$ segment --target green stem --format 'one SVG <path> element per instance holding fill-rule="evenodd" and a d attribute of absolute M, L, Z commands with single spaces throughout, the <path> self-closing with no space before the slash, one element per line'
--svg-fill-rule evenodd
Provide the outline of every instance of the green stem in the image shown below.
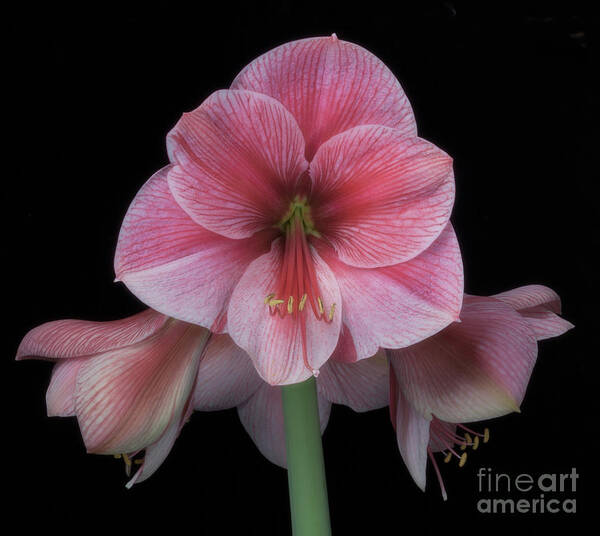
<path fill-rule="evenodd" d="M 324 464 L 321 439 L 316 380 L 312 377 L 304 382 L 292 385 L 282 386 L 282 396 L 285 428 L 287 464 L 293 536 L 329 536 L 331 533 Z"/>

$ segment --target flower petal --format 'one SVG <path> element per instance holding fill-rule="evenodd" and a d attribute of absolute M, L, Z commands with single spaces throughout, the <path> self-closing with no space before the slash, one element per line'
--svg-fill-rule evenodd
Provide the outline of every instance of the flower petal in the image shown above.
<path fill-rule="evenodd" d="M 510 290 L 493 296 L 515 308 L 522 316 L 526 318 L 534 331 L 538 340 L 541 340 L 561 335 L 575 326 L 557 315 L 561 313 L 561 302 L 559 296 L 550 288 L 540 285 L 529 285 Z"/>
<path fill-rule="evenodd" d="M 281 391 L 280 387 L 263 384 L 250 399 L 238 407 L 238 414 L 244 427 L 255 443 L 262 454 L 271 462 L 282 467 L 286 468 L 286 458 L 285 435 Z M 325 431 L 330 415 L 331 404 L 319 395 L 318 399 L 321 434 Z"/>
<path fill-rule="evenodd" d="M 279 102 L 265 95 L 246 91 L 221 90 L 214 93 L 196 110 L 183 116 L 167 137 L 167 143 L 170 157 L 175 166 L 169 173 L 168 179 L 171 190 L 178 203 L 196 222 L 210 230 L 230 238 L 246 238 L 261 230 L 271 228 L 286 212 L 297 180 L 308 165 L 304 158 L 304 140 L 294 118 Z"/>
<path fill-rule="evenodd" d="M 401 388 L 391 388 L 391 392 L 395 393 L 396 398 L 392 401 L 394 405 L 394 422 L 398 446 L 404 462 L 413 479 L 420 489 L 424 491 L 426 486 L 427 449 L 429 442 L 429 433 L 430 421 L 423 417 L 404 396 Z M 395 376 L 392 371 L 392 382 L 396 381 Z"/>
<path fill-rule="evenodd" d="M 311 159 L 320 145 L 332 136 L 355 126 L 367 124 L 378 124 L 393 127 L 412 135 L 416 134 L 416 125 L 408 99 L 392 72 L 375 56 L 360 46 L 340 40 L 333 36 L 304 39 L 284 44 L 264 54 L 245 67 L 232 83 L 232 89 L 246 89 L 270 95 L 282 103 L 296 118 L 307 142 L 306 152 L 307 158 Z"/>
<path fill-rule="evenodd" d="M 432 415 L 441 420 L 449 422 L 468 422 L 497 417 L 518 409 L 524 395 L 537 355 L 536 339 L 526 320 L 506 304 L 492 298 L 466 297 L 460 323 L 454 323 L 441 332 L 418 344 L 399 350 L 390 350 L 391 361 L 401 390 L 417 411 L 430 420 Z"/>
<path fill-rule="evenodd" d="M 350 333 L 358 360 L 372 355 L 380 348 L 400 348 L 416 343 L 436 333 L 458 318 L 461 309 L 463 290 L 463 273 L 460 249 L 452 227 L 449 223 L 438 239 L 424 252 L 410 261 L 387 267 L 371 269 L 355 268 L 339 261 L 325 250 L 318 250 L 336 276 L 342 297 L 343 324 Z"/>
<path fill-rule="evenodd" d="M 55 364 L 52 371 L 51 381 L 46 394 L 47 413 L 49 417 L 55 416 L 64 417 L 75 416 L 74 398 L 77 375 L 81 365 L 85 362 L 86 358 L 73 358 L 67 360 L 61 361 Z"/>
<path fill-rule="evenodd" d="M 91 356 L 130 345 L 145 340 L 163 327 L 168 319 L 164 315 L 150 309 L 127 318 L 108 322 L 95 322 L 80 320 L 62 320 L 45 323 L 29 331 L 22 341 L 17 351 L 16 359 L 39 358 L 55 359 Z"/>
<path fill-rule="evenodd" d="M 354 363 L 341 363 L 331 359 L 323 366 L 317 382 L 320 394 L 327 400 L 333 403 L 346 405 L 358 412 L 362 412 L 381 408 L 387 406 L 389 402 L 389 386 L 388 363 L 384 352 L 380 351 L 373 357 Z"/>
<path fill-rule="evenodd" d="M 182 424 L 178 419 L 173 419 L 158 440 L 146 448 L 142 464 L 131 479 L 127 482 L 126 486 L 129 490 L 135 483 L 140 483 L 147 479 L 158 470 L 170 452 L 181 430 Z"/>
<path fill-rule="evenodd" d="M 313 182 L 313 191 L 311 198 L 315 226 L 332 244 L 342 261 L 353 266 L 370 268 L 390 265 L 410 260 L 429 246 L 440 234 L 448 222 L 454 199 L 454 181 L 451 158 L 432 144 L 416 137 L 406 137 L 399 131 L 386 127 L 369 125 L 356 127 L 332 138 L 320 147 L 311 165 L 310 171 Z"/>
<path fill-rule="evenodd" d="M 238 406 L 250 397 L 259 387 L 263 383 L 258 375 L 248 354 L 235 344 L 228 335 L 213 335 L 200 362 L 196 384 L 193 397 L 193 406 L 195 410 L 209 411 L 225 409 Z"/>
<path fill-rule="evenodd" d="M 89 452 L 107 454 L 134 452 L 147 447 L 159 439 L 174 419 L 179 419 L 194 385 L 199 360 L 209 336 L 208 330 L 171 319 L 160 332 L 136 345 L 108 352 L 88 360 L 82 366 L 78 374 L 75 398 L 75 407 L 84 441 Z"/>
<path fill-rule="evenodd" d="M 228 239 L 205 229 L 192 220 L 179 206 L 171 194 L 167 181 L 167 174 L 170 167 L 166 167 L 151 177 L 141 189 L 129 208 L 122 225 L 115 257 L 115 273 L 140 300 L 156 309 L 175 318 L 194 323 L 220 331 L 225 324 L 224 319 L 232 290 L 251 260 L 268 250 L 269 237 L 259 236 L 243 241 Z"/>
<path fill-rule="evenodd" d="M 250 355 L 259 374 L 267 382 L 274 385 L 297 383 L 308 378 L 326 362 L 336 347 L 341 324 L 339 306 L 333 317 L 332 322 L 318 321 L 308 306 L 303 313 L 306 327 L 306 351 L 310 367 L 305 366 L 303 358 L 301 323 L 297 318 L 287 315 L 283 318 L 269 313 L 269 309 L 263 300 L 276 288 L 282 263 L 283 250 L 281 241 L 277 240 L 273 244 L 271 251 L 255 260 L 245 272 L 233 293 L 228 312 L 228 330 L 234 341 Z M 341 303 L 339 288 L 331 270 L 314 249 L 312 249 L 316 277 L 322 299 L 326 306 Z"/>

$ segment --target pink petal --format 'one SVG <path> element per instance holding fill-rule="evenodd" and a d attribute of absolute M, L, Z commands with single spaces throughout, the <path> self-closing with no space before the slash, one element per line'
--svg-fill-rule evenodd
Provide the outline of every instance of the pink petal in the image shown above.
<path fill-rule="evenodd" d="M 169 184 L 176 201 L 196 222 L 210 230 L 231 238 L 246 238 L 261 230 L 271 228 L 287 211 L 293 189 L 300 175 L 308 167 L 304 157 L 304 140 L 294 118 L 279 102 L 265 95 L 246 91 L 216 91 L 195 111 L 185 114 L 169 134 L 167 140 L 171 161 L 176 165 L 169 173 Z"/>
<path fill-rule="evenodd" d="M 62 320 L 45 323 L 29 331 L 22 341 L 17 351 L 16 359 L 37 358 L 57 359 L 89 356 L 127 346 L 145 340 L 163 327 L 168 317 L 149 309 L 140 313 L 124 319 L 105 322 L 95 322 L 80 320 Z"/>
<path fill-rule="evenodd" d="M 273 244 L 271 251 L 255 260 L 249 267 L 233 292 L 228 313 L 228 330 L 234 341 L 250 355 L 258 372 L 265 381 L 274 385 L 294 383 L 307 379 L 326 362 L 336 347 L 341 324 L 340 295 L 338 285 L 330 269 L 313 248 L 312 252 L 317 281 L 325 305 L 337 304 L 338 306 L 331 323 L 317 320 L 308 306 L 303 313 L 306 325 L 306 350 L 310 368 L 305 366 L 302 349 L 301 322 L 295 317 L 287 315 L 283 318 L 270 314 L 268 306 L 264 304 L 265 297 L 277 288 L 278 276 L 281 269 L 283 252 L 281 240 L 276 240 Z"/>
<path fill-rule="evenodd" d="M 259 236 L 243 241 L 229 239 L 211 232 L 198 225 L 181 209 L 172 196 L 167 183 L 167 173 L 170 168 L 166 167 L 150 178 L 138 193 L 127 212 L 121 229 L 115 257 L 115 273 L 138 298 L 155 309 L 176 318 L 209 327 L 219 332 L 224 324 L 224 318 L 231 292 L 251 260 L 268 250 L 268 237 Z"/>
<path fill-rule="evenodd" d="M 56 363 L 53 368 L 51 379 L 46 395 L 47 412 L 50 417 L 54 416 L 67 417 L 75 415 L 74 398 L 77 375 L 81 365 L 85 362 L 86 358 L 73 358 Z"/>
<path fill-rule="evenodd" d="M 311 165 L 310 171 L 313 182 L 313 193 L 311 197 L 315 226 L 332 244 L 342 261 L 353 266 L 370 268 L 390 265 L 410 260 L 429 246 L 440 234 L 448 222 L 454 199 L 454 181 L 451 158 L 432 144 L 416 137 L 406 137 L 399 131 L 386 127 L 372 125 L 356 127 L 332 138 L 320 147 Z"/>
<path fill-rule="evenodd" d="M 497 300 L 489 298 L 465 297 L 460 323 L 454 323 L 438 334 L 422 342 L 407 348 L 389 351 L 400 389 L 418 412 L 430 420 L 432 415 L 441 420 L 451 422 L 468 422 L 496 417 L 519 409 L 537 356 L 537 346 L 535 336 L 525 320 L 509 306 Z"/>
<path fill-rule="evenodd" d="M 540 285 L 529 285 L 498 294 L 492 297 L 499 299 L 513 307 L 527 320 L 534 331 L 538 340 L 541 340 L 561 335 L 575 326 L 557 315 L 561 313 L 561 302 L 559 296 L 550 288 Z"/>
<path fill-rule="evenodd" d="M 438 239 L 424 252 L 410 261 L 387 267 L 372 269 L 355 268 L 336 260 L 324 250 L 320 250 L 325 261 L 335 274 L 342 296 L 343 321 L 352 338 L 357 360 L 376 354 L 379 347 L 390 348 L 402 348 L 418 342 L 436 333 L 458 318 L 461 309 L 463 290 L 463 270 L 459 246 L 452 227 L 449 223 Z"/>
<path fill-rule="evenodd" d="M 284 44 L 259 57 L 242 70 L 231 85 L 232 89 L 245 89 L 267 94 L 279 100 L 296 118 L 307 142 L 306 154 L 309 161 L 320 145 L 334 135 L 358 125 L 375 124 L 390 126 L 412 135 L 416 134 L 416 125 L 410 104 L 399 83 L 391 72 L 378 58 L 358 45 L 340 40 L 333 36 L 305 39 Z"/>
<path fill-rule="evenodd" d="M 341 363 L 331 359 L 324 365 L 318 378 L 319 393 L 327 400 L 333 403 L 346 405 L 358 412 L 362 412 L 381 408 L 387 406 L 389 402 L 389 386 L 388 363 L 384 352 L 380 351 L 373 357 L 354 363 Z"/>
<path fill-rule="evenodd" d="M 89 452 L 107 454 L 134 452 L 147 447 L 159 439 L 174 419 L 179 419 L 192 390 L 196 378 L 198 363 L 209 335 L 205 329 L 171 319 L 155 336 L 132 346 L 108 352 L 88 360 L 83 364 L 78 374 L 75 401 L 75 407 L 84 441 Z"/>
<path fill-rule="evenodd" d="M 404 462 L 415 483 L 424 491 L 426 486 L 427 449 L 429 442 L 429 433 L 430 421 L 422 416 L 405 397 L 401 389 L 390 389 L 395 393 L 394 406 L 395 429 L 399 449 Z M 394 376 L 391 381 L 396 381 Z"/>
<path fill-rule="evenodd" d="M 263 383 L 257 373 L 249 356 L 226 335 L 213 335 L 202 358 L 198 371 L 197 379 L 193 397 L 193 406 L 195 410 L 209 411 L 225 409 L 238 406 L 250 397 L 259 387 Z"/>
<path fill-rule="evenodd" d="M 131 479 L 127 482 L 126 487 L 131 488 L 134 484 L 142 482 L 147 479 L 158 470 L 170 452 L 180 432 L 182 424 L 178 419 L 173 419 L 167 428 L 156 442 L 146 448 L 142 464 Z"/>
<path fill-rule="evenodd" d="M 286 455 L 284 421 L 280 387 L 263 384 L 250 399 L 238 407 L 238 414 L 244 427 L 255 443 L 262 454 L 271 462 L 282 467 L 286 468 Z M 318 397 L 321 435 L 327 426 L 331 409 L 331 404 L 320 396 Z"/>

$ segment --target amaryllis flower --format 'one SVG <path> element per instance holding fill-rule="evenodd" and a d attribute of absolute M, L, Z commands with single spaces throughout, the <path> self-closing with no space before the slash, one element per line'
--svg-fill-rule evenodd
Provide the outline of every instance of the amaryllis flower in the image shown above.
<path fill-rule="evenodd" d="M 24 338 L 17 352 L 17 360 L 35 358 L 56 361 L 46 397 L 48 416 L 77 416 L 85 447 L 90 453 L 115 455 L 124 459 L 128 476 L 133 465 L 139 466 L 127 487 L 146 479 L 157 470 L 170 451 L 183 425 L 194 410 L 212 411 L 237 407 L 241 421 L 263 454 L 274 463 L 285 466 L 285 444 L 280 390 L 265 383 L 258 375 L 247 354 L 226 335 L 212 335 L 204 328 L 167 317 L 150 309 L 128 318 L 107 322 L 68 320 L 49 322 L 33 329 Z M 387 362 L 384 355 L 355 364 L 331 363 L 324 368 L 319 381 L 319 404 L 322 432 L 327 424 L 332 402 L 346 403 L 359 411 L 387 405 Z"/>
<path fill-rule="evenodd" d="M 454 323 L 432 337 L 408 348 L 388 351 L 391 366 L 390 375 L 390 410 L 401 454 L 413 479 L 421 489 L 425 489 L 426 465 L 428 458 L 432 461 L 445 499 L 446 493 L 433 453 L 442 452 L 448 461 L 455 456 L 461 466 L 466 462 L 466 447 L 477 448 L 481 442 L 487 442 L 489 435 L 488 429 L 476 432 L 462 423 L 484 420 L 519 411 L 537 356 L 537 341 L 562 334 L 574 326 L 558 316 L 561 307 L 558 295 L 546 286 L 530 285 L 490 297 L 465 296 L 459 323 Z"/>
<path fill-rule="evenodd" d="M 194 111 L 184 114 L 166 139 L 170 164 L 154 175 L 137 194 L 123 222 L 115 259 L 115 274 L 145 303 L 164 314 L 226 333 L 249 354 L 261 376 L 271 384 L 287 384 L 302 381 L 319 370 L 336 348 L 341 330 L 350 349 L 349 360 L 359 360 L 374 355 L 379 347 L 402 348 L 434 334 L 457 318 L 462 300 L 462 265 L 456 238 L 448 221 L 455 196 L 451 157 L 417 135 L 413 114 L 400 84 L 382 62 L 362 48 L 332 36 L 286 43 L 258 58 L 241 71 L 229 90 L 216 91 Z"/>

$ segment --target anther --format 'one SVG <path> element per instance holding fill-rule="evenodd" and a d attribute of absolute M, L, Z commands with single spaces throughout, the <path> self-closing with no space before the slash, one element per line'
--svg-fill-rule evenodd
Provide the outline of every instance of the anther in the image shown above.
<path fill-rule="evenodd" d="M 116 454 L 112 456 L 116 459 L 120 459 L 121 458 L 121 454 Z"/>
<path fill-rule="evenodd" d="M 136 465 L 142 465 L 144 463 L 144 459 L 138 459 L 134 460 L 134 462 Z"/>
<path fill-rule="evenodd" d="M 461 455 L 459 463 L 459 467 L 463 467 L 465 465 L 467 458 L 467 454 L 466 452 Z"/>
<path fill-rule="evenodd" d="M 293 312 L 293 308 L 294 298 L 290 294 L 287 305 L 287 310 L 288 314 L 292 314 Z"/>
<path fill-rule="evenodd" d="M 318 297 L 317 299 L 319 311 L 319 312 L 322 316 L 324 313 L 324 307 L 322 302 L 321 297 Z"/>
<path fill-rule="evenodd" d="M 473 450 L 477 450 L 477 449 L 479 445 L 479 437 L 477 436 L 476 435 L 472 446 Z"/>
<path fill-rule="evenodd" d="M 307 294 L 305 293 L 302 297 L 299 303 L 298 309 L 300 310 L 298 311 L 303 311 L 307 298 Z"/>
<path fill-rule="evenodd" d="M 284 300 L 278 299 L 271 299 L 268 304 L 270 306 L 276 306 L 284 303 Z"/>
<path fill-rule="evenodd" d="M 328 316 L 328 320 L 331 321 L 332 321 L 334 314 L 336 305 L 337 304 L 333 303 L 330 308 L 329 314 Z"/>
<path fill-rule="evenodd" d="M 460 450 L 462 451 L 466 450 L 467 446 L 467 444 L 468 443 L 464 442 L 460 444 Z"/>
<path fill-rule="evenodd" d="M 489 441 L 489 430 L 490 429 L 486 428 L 484 430 L 483 442 L 486 443 Z"/>
<path fill-rule="evenodd" d="M 452 453 L 450 452 L 449 452 L 444 459 L 444 463 L 449 463 L 452 457 Z"/>
<path fill-rule="evenodd" d="M 264 301 L 265 304 L 269 304 L 272 299 L 276 295 L 273 293 L 267 295 Z"/>
<path fill-rule="evenodd" d="M 464 435 L 465 439 L 468 444 L 472 444 L 473 442 L 471 435 L 469 433 L 465 433 Z"/>

